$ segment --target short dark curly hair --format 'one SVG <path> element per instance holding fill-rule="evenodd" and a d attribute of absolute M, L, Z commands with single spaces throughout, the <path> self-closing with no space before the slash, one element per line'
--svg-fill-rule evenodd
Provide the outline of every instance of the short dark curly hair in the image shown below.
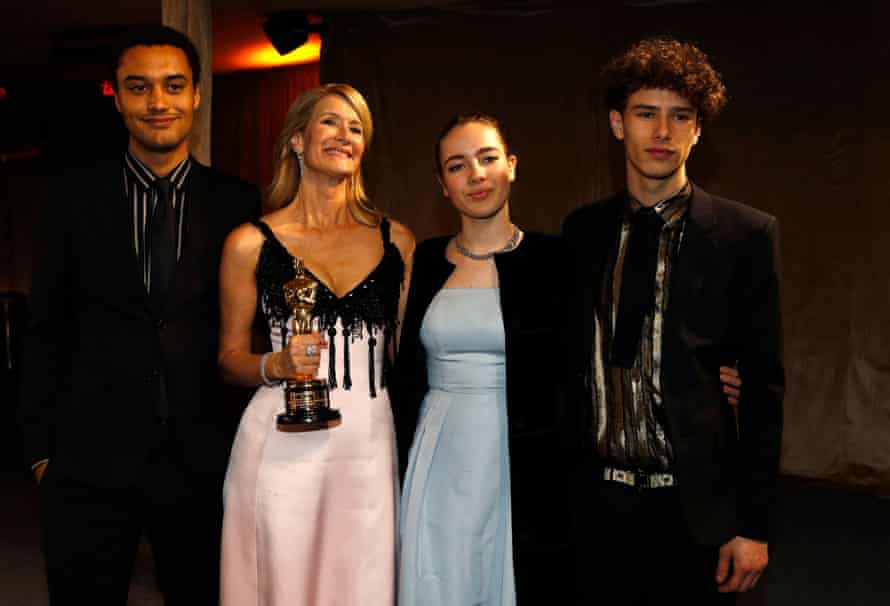
<path fill-rule="evenodd" d="M 181 32 L 165 25 L 157 24 L 149 24 L 130 27 L 122 32 L 114 42 L 110 72 L 109 77 L 116 91 L 118 86 L 117 73 L 123 55 L 128 49 L 138 46 L 170 46 L 178 48 L 184 52 L 192 72 L 193 85 L 197 86 L 201 79 L 201 63 L 199 54 L 194 44 L 188 36 Z"/>
<path fill-rule="evenodd" d="M 728 102 L 726 88 L 719 73 L 713 68 L 707 55 L 693 44 L 664 36 L 642 39 L 630 47 L 627 51 L 611 60 L 602 71 L 605 82 L 605 101 L 608 109 L 622 111 L 626 108 L 628 98 L 637 91 L 643 89 L 665 89 L 673 91 L 689 100 L 697 112 L 699 118 L 708 121 L 716 117 Z"/>

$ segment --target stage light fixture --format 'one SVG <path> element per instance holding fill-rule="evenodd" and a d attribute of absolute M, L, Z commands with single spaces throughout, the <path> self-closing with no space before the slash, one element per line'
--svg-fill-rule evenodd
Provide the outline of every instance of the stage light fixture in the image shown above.
<path fill-rule="evenodd" d="M 304 13 L 279 13 L 268 16 L 263 24 L 263 29 L 270 42 L 279 54 L 283 56 L 293 51 L 306 43 L 310 33 L 323 33 L 323 24 L 310 22 L 309 16 Z"/>

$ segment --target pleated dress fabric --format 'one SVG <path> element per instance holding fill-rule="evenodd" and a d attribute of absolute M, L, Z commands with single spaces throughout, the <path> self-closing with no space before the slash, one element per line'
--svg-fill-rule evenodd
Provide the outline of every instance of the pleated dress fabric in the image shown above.
<path fill-rule="evenodd" d="M 285 406 L 281 387 L 261 387 L 245 410 L 234 444 L 224 488 L 225 511 L 222 550 L 222 606 L 390 606 L 394 603 L 397 484 L 396 454 L 392 417 L 387 391 L 378 389 L 377 398 L 369 398 L 366 365 L 353 364 L 351 390 L 331 390 L 331 405 L 342 414 L 342 424 L 332 429 L 301 433 L 287 433 L 276 430 L 276 418 Z M 376 345 L 377 368 L 383 368 L 383 339 Z M 359 337 L 353 345 L 358 352 L 368 347 Z M 327 350 L 322 350 L 321 368 L 327 368 Z M 280 340 L 273 331 L 273 346 L 280 348 Z"/>
<path fill-rule="evenodd" d="M 442 289 L 432 301 L 422 323 L 420 336 L 427 353 L 429 390 L 424 400 L 403 486 L 400 538 L 399 606 L 511 606 L 515 604 L 510 510 L 510 489 L 506 399 L 504 332 L 497 289 Z"/>

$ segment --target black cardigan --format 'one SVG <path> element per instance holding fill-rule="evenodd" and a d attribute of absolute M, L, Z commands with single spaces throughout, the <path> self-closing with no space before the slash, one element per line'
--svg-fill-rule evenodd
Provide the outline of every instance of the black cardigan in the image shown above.
<path fill-rule="evenodd" d="M 568 252 L 560 238 L 527 232 L 520 246 L 512 252 L 495 255 L 506 345 L 506 384 L 512 508 L 513 547 L 518 596 L 537 594 L 541 584 L 561 582 L 544 573 L 555 561 L 571 567 L 572 539 L 572 471 L 582 438 L 577 413 L 573 411 L 580 399 L 565 397 L 566 380 L 571 373 L 566 361 L 571 359 L 572 327 L 564 325 L 571 312 L 571 270 Z M 428 390 L 426 353 L 420 339 L 420 328 L 428 306 L 455 268 L 444 255 L 450 236 L 429 239 L 417 247 L 392 389 L 401 473 L 405 469 L 421 403 Z"/>

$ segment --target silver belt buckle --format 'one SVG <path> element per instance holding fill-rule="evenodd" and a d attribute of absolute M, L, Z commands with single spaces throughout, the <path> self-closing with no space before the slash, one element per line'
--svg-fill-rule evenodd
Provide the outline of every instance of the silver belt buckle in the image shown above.
<path fill-rule="evenodd" d="M 674 478 L 672 474 L 654 474 L 649 477 L 649 487 L 652 488 L 671 487 L 674 486 Z"/>
<path fill-rule="evenodd" d="M 675 480 L 673 474 L 667 473 L 650 473 L 640 470 L 634 472 L 610 467 L 604 467 L 604 480 L 617 482 L 642 490 L 652 488 L 656 488 L 671 487 L 675 486 Z"/>
<path fill-rule="evenodd" d="M 604 479 L 607 481 L 612 481 L 624 484 L 632 487 L 636 485 L 635 473 L 615 468 L 607 467 L 604 470 Z"/>

